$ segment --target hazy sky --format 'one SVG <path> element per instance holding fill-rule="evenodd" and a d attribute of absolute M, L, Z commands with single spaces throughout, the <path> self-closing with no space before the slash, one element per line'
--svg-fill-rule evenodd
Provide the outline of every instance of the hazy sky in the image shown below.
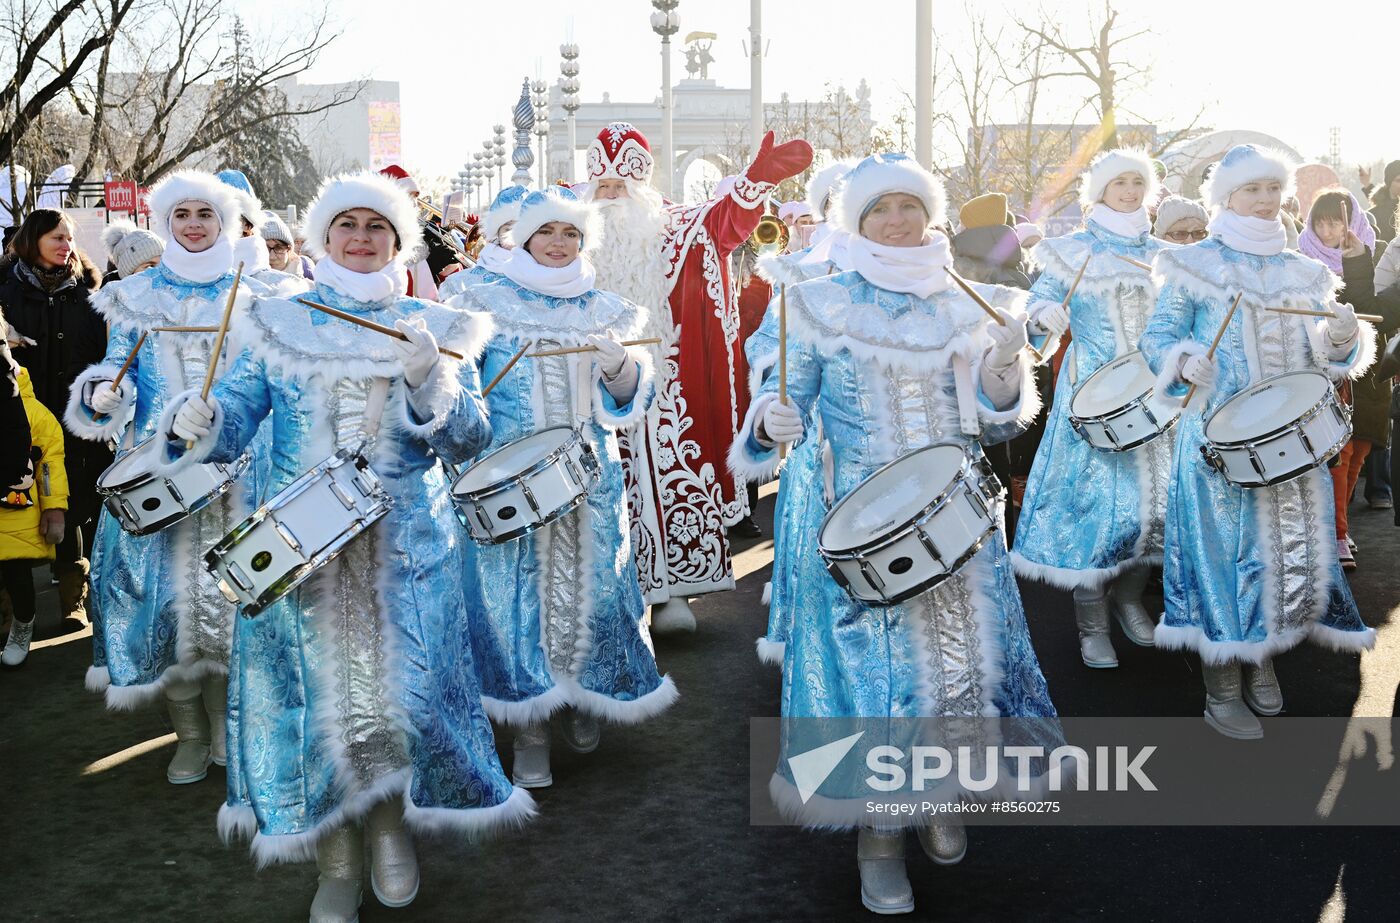
<path fill-rule="evenodd" d="M 523 77 L 558 77 L 558 45 L 569 37 L 579 44 L 583 101 L 598 101 L 606 90 L 614 101 L 646 101 L 657 96 L 660 80 L 659 40 L 650 30 L 648 0 L 481 2 L 330 0 L 336 23 L 345 33 L 305 78 L 309 83 L 370 77 L 400 82 L 405 163 L 425 172 L 455 173 L 497 123 L 507 124 Z M 1152 66 L 1151 83 L 1122 102 L 1164 128 L 1188 121 L 1205 105 L 1203 124 L 1219 128 L 1250 128 L 1277 135 L 1311 159 L 1327 154 L 1329 128 L 1341 127 L 1343 155 L 1348 162 L 1400 157 L 1400 135 L 1384 101 L 1394 79 L 1381 29 L 1388 29 L 1388 3 L 1341 0 L 1323 5 L 1273 4 L 1263 12 L 1220 0 L 1115 0 L 1128 31 L 1152 30 L 1129 46 L 1134 59 Z M 824 85 L 871 83 L 876 119 L 890 115 L 913 85 L 913 8 L 907 0 L 865 0 L 857 4 L 824 0 L 764 0 L 765 97 L 775 101 L 784 90 L 795 100 L 821 98 Z M 718 33 L 710 75 L 725 87 L 748 87 L 748 62 L 740 43 L 748 37 L 749 0 L 680 0 L 681 36 L 693 30 Z M 1102 0 L 980 5 L 993 25 L 1005 24 L 1008 43 L 1017 33 L 1010 15 L 1037 17 L 1038 10 L 1069 28 L 1087 33 L 1088 10 L 1102 10 Z M 234 6 L 259 30 L 296 30 L 320 3 L 313 0 L 239 0 Z M 968 16 L 962 3 L 936 0 L 935 39 L 945 57 L 966 46 Z M 1083 94 L 1082 81 L 1064 80 L 1048 84 L 1054 101 L 1066 106 Z M 675 54 L 673 76 L 684 77 L 683 56 Z M 996 116 L 1015 121 L 1014 110 Z"/>

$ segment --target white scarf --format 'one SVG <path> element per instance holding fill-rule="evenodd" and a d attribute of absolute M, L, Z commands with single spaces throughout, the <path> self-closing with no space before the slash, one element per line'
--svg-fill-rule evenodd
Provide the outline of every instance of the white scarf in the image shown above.
<path fill-rule="evenodd" d="M 213 282 L 231 271 L 234 264 L 234 244 L 222 230 L 211 246 L 205 250 L 196 253 L 188 250 L 174 237 L 166 244 L 160 262 L 175 275 L 191 282 L 203 284 Z"/>
<path fill-rule="evenodd" d="M 493 242 L 489 242 L 482 249 L 476 264 L 487 271 L 503 274 L 511 256 L 512 250 L 501 246 Z"/>
<path fill-rule="evenodd" d="M 850 266 L 850 258 L 848 252 L 850 236 L 847 232 L 831 229 L 824 224 L 818 226 L 818 230 L 827 229 L 818 240 L 817 233 L 813 235 L 814 240 L 807 254 L 798 261 L 802 264 L 815 264 L 829 261 L 835 265 L 839 271 L 846 271 Z"/>
<path fill-rule="evenodd" d="M 1282 222 L 1277 218 L 1270 220 L 1240 215 L 1227 208 L 1221 208 L 1212 219 L 1208 226 L 1210 233 L 1220 236 L 1225 245 L 1232 249 L 1259 256 L 1276 255 L 1283 250 L 1287 242 L 1287 234 Z"/>
<path fill-rule="evenodd" d="M 1126 213 L 1118 211 L 1099 201 L 1091 207 L 1086 217 L 1110 232 L 1125 237 L 1134 238 L 1150 232 L 1151 226 L 1145 207 L 1140 207 L 1134 211 Z"/>
<path fill-rule="evenodd" d="M 591 263 L 581 255 L 564 267 L 550 267 L 542 265 L 522 246 L 516 246 L 510 253 L 510 258 L 500 272 L 523 287 L 543 295 L 564 298 L 577 297 L 594 288 L 596 273 Z"/>
<path fill-rule="evenodd" d="M 317 284 L 324 284 L 341 294 L 358 302 L 377 303 L 404 295 L 407 290 L 407 276 L 404 267 L 396 260 L 392 260 L 378 271 L 363 273 L 351 270 L 335 262 L 329 255 L 317 261 L 315 265 L 314 277 Z"/>
<path fill-rule="evenodd" d="M 948 288 L 951 283 L 946 268 L 952 265 L 948 239 L 940 233 L 934 233 L 928 243 L 914 247 L 895 247 L 880 245 L 862 236 L 850 235 L 847 247 L 850 267 L 875 286 L 886 290 L 912 294 L 922 299 Z"/>
<path fill-rule="evenodd" d="M 234 243 L 233 261 L 235 265 L 240 261 L 244 263 L 244 275 L 250 275 L 259 271 L 270 269 L 269 255 L 263 238 L 256 233 L 249 236 L 238 238 Z"/>

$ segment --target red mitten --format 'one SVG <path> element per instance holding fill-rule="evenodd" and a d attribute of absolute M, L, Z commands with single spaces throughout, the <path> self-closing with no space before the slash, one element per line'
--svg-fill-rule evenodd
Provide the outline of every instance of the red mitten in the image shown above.
<path fill-rule="evenodd" d="M 774 133 L 770 131 L 765 134 L 757 154 L 745 173 L 748 179 L 755 182 L 768 183 L 775 185 L 806 170 L 812 163 L 814 154 L 812 146 L 804 139 L 797 139 L 778 145 L 774 145 Z"/>

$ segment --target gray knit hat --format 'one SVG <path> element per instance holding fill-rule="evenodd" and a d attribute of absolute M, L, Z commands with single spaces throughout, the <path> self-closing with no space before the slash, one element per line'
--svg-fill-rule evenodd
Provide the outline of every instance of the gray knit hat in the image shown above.
<path fill-rule="evenodd" d="M 1176 223 L 1184 219 L 1195 218 L 1208 223 L 1209 216 L 1204 206 L 1198 202 L 1178 195 L 1170 195 L 1163 199 L 1158 207 L 1153 229 L 1154 235 L 1160 238 Z"/>
<path fill-rule="evenodd" d="M 163 240 L 152 231 L 140 228 L 128 221 L 118 221 L 109 225 L 103 232 L 103 239 L 108 249 L 112 262 L 116 265 L 119 276 L 123 279 L 131 275 L 144 263 L 161 258 L 164 248 Z"/>
<path fill-rule="evenodd" d="M 278 240 L 290 246 L 294 243 L 292 234 L 286 223 L 274 213 L 269 211 L 263 211 L 263 221 L 260 231 L 263 240 Z"/>

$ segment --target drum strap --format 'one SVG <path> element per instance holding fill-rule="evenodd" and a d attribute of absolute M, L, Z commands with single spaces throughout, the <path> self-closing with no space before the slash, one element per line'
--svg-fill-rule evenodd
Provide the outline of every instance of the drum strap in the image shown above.
<path fill-rule="evenodd" d="M 969 360 L 961 354 L 954 354 L 952 358 L 952 368 L 961 430 L 963 434 L 974 438 L 982 435 L 977 413 L 977 400 Z"/>
<path fill-rule="evenodd" d="M 383 377 L 375 377 L 371 382 L 367 395 L 362 430 L 366 446 L 372 446 L 376 438 L 381 425 L 390 384 L 390 379 Z"/>

